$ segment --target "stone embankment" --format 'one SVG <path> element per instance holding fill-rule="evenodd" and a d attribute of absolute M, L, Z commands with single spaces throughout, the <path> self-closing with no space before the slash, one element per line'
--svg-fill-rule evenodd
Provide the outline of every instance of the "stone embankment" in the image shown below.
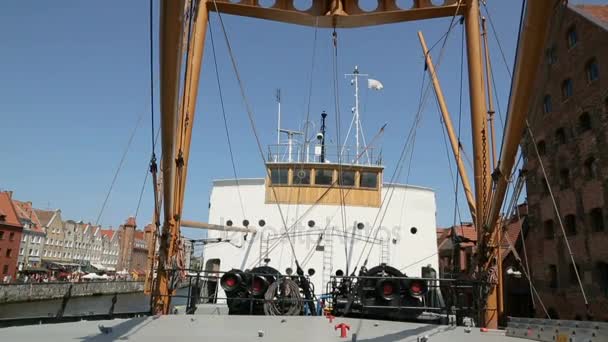
<path fill-rule="evenodd" d="M 71 297 L 78 297 L 100 295 L 105 295 L 117 293 L 128 293 L 143 292 L 144 283 L 135 281 L 109 281 L 107 282 L 92 282 L 70 283 L 66 282 L 56 283 L 35 283 L 13 284 L 0 284 L 0 304 L 15 302 L 34 301 L 41 300 L 63 298 L 71 290 Z"/>

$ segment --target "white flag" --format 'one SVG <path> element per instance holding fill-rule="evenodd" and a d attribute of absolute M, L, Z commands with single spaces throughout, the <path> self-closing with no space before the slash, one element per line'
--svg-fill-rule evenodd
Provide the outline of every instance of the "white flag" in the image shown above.
<path fill-rule="evenodd" d="M 377 80 L 373 79 L 369 78 L 371 79 L 368 79 L 368 88 L 370 89 L 379 90 L 383 89 L 383 86 L 381 82 Z"/>

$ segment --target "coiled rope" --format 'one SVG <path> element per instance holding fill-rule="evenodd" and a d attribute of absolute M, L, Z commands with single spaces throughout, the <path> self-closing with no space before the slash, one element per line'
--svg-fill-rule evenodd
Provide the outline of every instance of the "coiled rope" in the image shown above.
<path fill-rule="evenodd" d="M 286 315 L 291 316 L 300 315 L 303 305 L 303 300 L 300 294 L 300 289 L 298 285 L 294 280 L 288 278 L 281 280 L 277 280 L 270 285 L 267 290 L 264 297 L 264 311 L 265 315 L 273 316 L 278 315 Z M 281 285 L 281 292 L 277 291 Z"/>

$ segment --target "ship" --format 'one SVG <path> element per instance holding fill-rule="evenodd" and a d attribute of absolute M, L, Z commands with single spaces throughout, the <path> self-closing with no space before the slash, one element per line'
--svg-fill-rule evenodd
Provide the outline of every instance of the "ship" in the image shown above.
<path fill-rule="evenodd" d="M 306 10 L 292 1 L 277 1 L 272 4 L 256 0 L 228 1 L 215 0 L 185 1 L 160 0 L 160 53 L 162 161 L 152 155 L 150 166 L 156 206 L 154 216 L 158 249 L 151 247 L 146 287 L 152 296 L 150 312 L 124 315 L 110 313 L 96 317 L 79 317 L 79 322 L 62 322 L 59 317 L 37 320 L 43 324 L 7 328 L 0 331 L 6 340 L 28 340 L 43 337 L 48 340 L 159 340 L 284 341 L 524 341 L 608 341 L 608 323 L 504 317 L 498 296 L 502 288 L 499 249 L 495 244 L 501 222 L 501 212 L 526 119 L 539 64 L 544 55 L 544 42 L 560 0 L 524 1 L 508 113 L 500 156 L 489 142 L 495 137 L 485 100 L 479 0 L 414 1 L 412 8 L 403 8 L 394 0 L 379 1 L 377 9 L 363 10 L 355 0 L 314 0 Z M 265 151 L 260 149 L 266 172 L 263 178 L 215 180 L 212 188 L 208 222 L 189 221 L 181 217 L 201 63 L 209 12 L 221 13 L 331 29 L 367 26 L 444 17 L 461 18 L 466 29 L 473 150 L 474 187 L 469 184 L 445 105 L 432 60 L 421 33 L 420 38 L 429 72 L 450 140 L 478 237 L 475 273 L 468 280 L 439 278 L 437 272 L 435 217 L 436 205 L 432 189 L 388 182 L 382 161 L 365 143 L 360 145 L 357 103 L 354 112 L 356 147 L 330 146 L 324 142 L 330 131 L 325 121 L 329 113 L 321 114 L 319 131 L 283 129 L 279 122 L 276 134 L 288 137 Z M 204 269 L 186 271 L 180 264 L 183 243 L 180 239 L 180 227 L 206 228 Z M 188 285 L 187 304 L 183 308 L 170 305 L 179 285 Z M 359 70 L 349 76 L 358 88 Z M 239 209 L 239 202 L 247 203 L 249 216 Z M 490 168 L 490 154 L 497 162 Z M 185 68 L 183 81 L 179 71 Z M 384 201 L 394 195 L 396 200 Z"/>

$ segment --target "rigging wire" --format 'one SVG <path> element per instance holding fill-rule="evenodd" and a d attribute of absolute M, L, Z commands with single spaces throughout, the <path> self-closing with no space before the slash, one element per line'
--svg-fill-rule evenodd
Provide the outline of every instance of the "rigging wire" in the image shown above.
<path fill-rule="evenodd" d="M 567 237 L 566 231 L 564 227 L 558 207 L 550 184 L 548 178 L 544 165 L 543 161 L 538 150 L 537 144 L 533 143 L 534 151 L 543 175 L 545 184 L 546 184 L 557 219 L 563 235 L 563 238 L 565 242 L 575 273 L 587 310 L 589 310 L 589 303 L 580 276 L 577 264 L 574 258 L 574 255 Z M 535 141 L 534 135 L 530 126 L 526 118 L 526 128 L 529 135 L 533 142 Z"/>
<path fill-rule="evenodd" d="M 526 129 L 531 139 L 534 150 L 544 177 L 544 181 L 549 191 L 552 202 L 563 236 L 568 251 L 572 262 L 575 273 L 587 310 L 589 310 L 589 304 L 587 298 L 574 257 L 573 253 L 571 249 L 555 199 L 544 167 L 542 159 L 539 153 L 531 127 L 531 126 L 526 118 Z M 484 7 L 490 23 L 494 35 L 500 50 L 504 64 L 510 77 L 512 78 L 512 73 L 507 62 L 503 49 L 497 34 L 487 5 L 484 2 Z M 560 27 L 563 20 L 564 13 L 563 6 L 559 17 L 556 21 L 560 22 L 555 26 L 555 21 L 552 21 L 549 32 L 553 32 Z M 523 25 L 523 17 L 525 9 L 525 5 L 526 1 L 522 1 L 520 25 Z M 546 72 L 544 76 L 544 84 L 546 85 L 548 78 L 548 72 Z M 540 97 L 537 97 L 535 103 L 538 103 Z M 518 41 L 517 48 L 519 48 L 519 34 L 518 37 Z M 502 142 L 501 144 L 501 155 L 502 153 Z M 521 34 L 522 27 L 520 27 L 520 32 Z M 530 284 L 532 282 L 530 278 Z"/>
<path fill-rule="evenodd" d="M 246 215 L 241 192 L 239 179 L 238 177 L 231 140 L 228 127 L 226 112 L 225 107 L 218 66 L 213 32 L 212 25 L 209 25 L 209 29 L 212 52 L 217 84 L 218 88 L 218 93 L 220 101 L 225 132 L 227 142 L 230 155 L 231 164 L 233 173 L 235 180 L 239 202 L 243 218 L 247 217 Z"/>
<path fill-rule="evenodd" d="M 308 158 L 308 147 L 310 143 L 309 136 L 309 132 L 310 112 L 315 67 L 317 45 L 318 29 L 318 17 L 315 17 L 315 24 L 314 28 L 312 50 L 311 63 L 311 67 L 309 75 L 308 94 L 305 106 L 306 115 L 304 123 L 304 135 L 303 133 L 305 149 L 303 152 L 306 153 L 306 161 Z M 297 218 L 299 215 L 301 192 L 302 187 L 297 187 L 297 191 L 295 209 L 295 217 Z M 289 221 L 289 211 L 291 207 L 287 207 L 287 211 L 286 220 Z M 304 172 L 304 164 L 300 163 L 300 172 Z M 299 158 L 302 158 L 302 151 L 300 151 Z M 299 176 L 298 179 L 302 182 Z"/>
<path fill-rule="evenodd" d="M 138 222 L 138 214 L 145 190 L 146 185 L 148 177 L 150 172 L 149 165 L 147 165 L 146 170 L 145 176 L 142 185 L 139 196 L 138 203 L 136 208 L 135 215 L 136 222 Z M 160 132 L 160 126 L 157 130 L 156 134 L 155 139 L 154 141 L 158 140 Z"/>
<path fill-rule="evenodd" d="M 188 24 L 188 29 L 186 39 L 186 58 L 183 77 L 183 87 L 181 108 L 179 121 L 181 125 L 181 134 L 178 135 L 180 140 L 177 146 L 178 152 L 175 162 L 177 166 L 176 168 L 175 181 L 175 190 L 177 194 L 176 198 L 183 198 L 185 188 L 181 185 L 185 183 L 184 175 L 185 171 L 184 166 L 183 149 L 185 142 L 186 131 L 188 126 L 192 124 L 190 121 L 190 114 L 187 110 L 190 102 L 189 93 L 186 89 L 190 89 L 192 85 L 192 78 L 188 82 L 188 75 L 192 62 L 190 53 L 191 47 L 191 39 L 193 30 L 194 16 L 194 5 L 195 1 L 191 1 L 189 9 L 187 12 Z M 181 245 L 181 237 L 179 233 L 175 240 L 177 246 Z M 181 208 L 174 215 L 181 214 Z M 186 118 L 181 118 L 183 114 Z M 178 253 L 181 250 L 178 248 Z"/>
<path fill-rule="evenodd" d="M 143 116 L 143 111 L 139 116 L 137 120 L 136 124 L 132 131 L 126 146 L 124 150 L 112 180 L 109 188 L 107 192 L 99 213 L 95 221 L 95 225 L 99 225 L 100 220 L 106 207 L 108 201 L 119 174 L 126 159 L 128 152 L 129 151 L 138 128 L 142 120 Z"/>
<path fill-rule="evenodd" d="M 423 81 L 421 85 L 421 92 L 418 109 L 415 120 L 411 128 L 397 165 L 402 162 L 406 148 L 408 144 L 409 138 L 413 136 L 412 143 L 412 148 L 406 180 L 409 178 L 411 167 L 411 162 L 413 155 L 413 147 L 415 143 L 416 131 L 421 118 L 421 114 L 423 110 L 427 100 L 431 85 L 431 82 L 428 83 L 426 89 L 424 89 L 424 82 L 426 74 L 423 70 Z M 458 11 L 463 1 L 460 0 L 452 17 L 447 31 L 439 41 L 443 41 L 438 59 L 436 65 L 439 66 L 442 60 L 442 59 L 449 34 L 455 25 L 454 24 Z M 371 229 L 368 238 L 375 229 L 376 231 L 374 237 L 375 240 L 380 230 L 379 229 L 388 209 L 388 205 L 392 199 L 392 195 L 394 192 L 394 186 L 386 195 L 390 192 L 390 196 L 388 199 L 387 205 L 384 212 L 377 227 L 376 226 L 376 221 L 384 205 L 385 196 L 382 202 Z M 362 250 L 355 267 L 357 267 L 364 253 L 369 241 L 368 239 Z M 373 245 L 369 250 L 363 265 L 362 267 L 366 267 Z M 401 170 L 404 165 L 403 163 L 400 167 L 396 167 L 394 174 L 393 172 L 392 180 L 396 175 L 399 176 L 401 172 L 397 175 L 397 169 Z M 433 47 L 437 44 L 436 42 Z"/>
<path fill-rule="evenodd" d="M 533 283 L 529 270 L 529 269 L 524 268 L 521 258 L 519 254 L 515 248 L 510 238 L 508 233 L 503 234 L 508 243 L 509 247 L 518 263 L 524 274 L 528 280 L 532 291 L 537 298 L 544 312 L 548 319 L 551 319 L 551 317 L 547 310 L 541 297 Z M 518 177 L 518 184 L 514 186 L 513 193 L 513 199 L 519 197 L 519 194 L 523 188 L 524 177 Z M 510 214 L 514 211 L 517 206 L 517 200 L 511 202 L 510 207 L 507 211 L 507 215 L 505 217 L 509 218 L 513 216 Z M 520 234 L 521 232 L 524 255 L 526 255 L 525 243 L 525 239 L 523 233 L 523 225 Z M 513 185 L 512 177 L 509 182 L 509 188 Z M 498 244 L 500 249 L 503 241 L 499 240 Z M 526 258 L 526 264 L 527 262 L 527 256 Z"/>
<path fill-rule="evenodd" d="M 461 28 L 461 42 L 460 65 L 459 111 L 458 116 L 458 125 L 457 138 L 458 144 L 457 151 L 457 160 L 459 160 L 462 152 L 464 152 L 461 143 L 462 113 L 463 102 L 464 62 L 464 47 L 465 35 L 463 18 L 460 20 Z M 464 238 L 464 228 L 462 224 L 462 217 L 458 205 L 459 192 L 458 191 L 458 184 L 459 174 L 456 169 L 456 179 L 454 191 L 455 191 L 455 204 L 453 218 L 453 227 L 456 226 L 457 213 L 460 220 L 460 233 Z M 454 247 L 452 257 L 452 269 L 454 273 L 456 270 L 456 249 Z M 455 229 L 452 231 L 453 239 L 457 239 Z M 455 244 L 453 245 L 459 248 L 459 244 Z M 455 168 L 459 167 L 456 164 Z"/>
<path fill-rule="evenodd" d="M 154 97 L 154 68 L 153 57 L 154 53 L 153 32 L 153 0 L 149 0 L 149 43 L 150 49 L 149 54 L 150 90 L 150 109 L 151 131 L 151 138 L 152 154 L 152 158 L 155 159 L 155 138 L 154 115 L 154 106 L 155 102 Z"/>
<path fill-rule="evenodd" d="M 344 195 L 344 191 L 341 183 L 343 182 L 342 154 L 340 150 L 339 143 L 341 141 L 340 126 L 340 116 L 339 93 L 338 70 L 338 37 L 335 26 L 332 35 L 333 50 L 332 59 L 332 69 L 335 112 L 336 112 L 335 119 L 337 137 L 336 138 L 337 144 L 336 148 L 338 161 L 338 179 L 340 198 L 340 204 L 342 227 L 344 238 L 345 266 L 347 274 L 348 274 L 349 269 L 347 239 L 346 228 L 346 217 Z"/>
<path fill-rule="evenodd" d="M 266 166 L 266 160 L 255 124 L 251 107 L 246 96 L 243 82 L 240 76 L 233 51 L 227 33 L 222 17 L 221 13 L 218 9 L 216 0 L 212 0 L 220 23 L 232 66 L 239 85 L 240 94 L 245 105 L 248 117 L 256 142 L 260 156 Z M 288 234 L 286 237 L 289 243 L 292 254 L 298 267 L 299 265 L 293 242 Z M 277 206 L 285 231 L 288 232 L 287 223 L 280 205 L 277 200 Z M 270 185 L 275 199 L 278 198 L 275 187 Z M 270 176 L 270 170 L 266 168 L 269 178 Z"/>

